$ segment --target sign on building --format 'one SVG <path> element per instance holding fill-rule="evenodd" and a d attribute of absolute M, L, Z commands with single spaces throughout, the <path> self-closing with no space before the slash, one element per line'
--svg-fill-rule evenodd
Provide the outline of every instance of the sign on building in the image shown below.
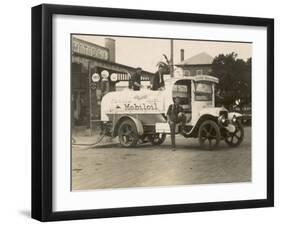
<path fill-rule="evenodd" d="M 72 50 L 73 52 L 89 56 L 104 60 L 108 60 L 109 58 L 109 50 L 101 46 L 96 45 L 92 43 L 80 39 L 74 38 L 72 40 Z"/>

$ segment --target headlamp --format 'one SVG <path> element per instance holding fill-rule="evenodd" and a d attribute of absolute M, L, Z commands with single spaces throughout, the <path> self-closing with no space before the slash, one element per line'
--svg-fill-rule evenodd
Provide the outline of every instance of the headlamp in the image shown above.
<path fill-rule="evenodd" d="M 227 126 L 228 122 L 225 116 L 226 115 L 221 115 L 220 117 L 219 115 L 218 121 L 219 125 L 223 126 Z"/>

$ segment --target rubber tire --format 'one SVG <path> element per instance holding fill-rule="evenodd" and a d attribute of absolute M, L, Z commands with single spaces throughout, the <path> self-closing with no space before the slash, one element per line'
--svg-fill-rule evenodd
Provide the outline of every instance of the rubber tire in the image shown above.
<path fill-rule="evenodd" d="M 136 146 L 139 139 L 137 128 L 135 124 L 132 120 L 126 119 L 128 120 L 124 120 L 120 125 L 118 129 L 118 135 L 120 144 L 124 147 L 134 147 Z M 129 143 L 125 143 L 123 140 L 122 136 L 123 132 L 122 131 L 123 127 L 127 126 L 128 124 L 132 129 L 133 133 L 135 134 L 135 138 Z"/>
<path fill-rule="evenodd" d="M 218 147 L 220 142 L 221 136 L 219 127 L 217 123 L 212 120 L 206 120 L 201 124 L 199 128 L 198 135 L 199 143 L 201 147 L 208 150 L 212 150 L 217 147 Z M 214 146 L 204 145 L 203 138 L 203 131 L 207 124 L 208 125 L 209 125 L 214 128 L 214 129 L 216 133 L 215 144 Z M 207 137 L 206 139 L 208 139 Z"/>
<path fill-rule="evenodd" d="M 236 123 L 238 127 L 241 131 L 241 136 L 240 140 L 237 140 L 239 141 L 235 144 L 232 143 L 227 140 L 228 137 L 226 135 L 224 139 L 225 141 L 229 146 L 230 147 L 236 147 L 238 146 L 243 142 L 244 138 L 244 129 L 241 122 L 240 121 L 236 121 L 238 122 Z"/>

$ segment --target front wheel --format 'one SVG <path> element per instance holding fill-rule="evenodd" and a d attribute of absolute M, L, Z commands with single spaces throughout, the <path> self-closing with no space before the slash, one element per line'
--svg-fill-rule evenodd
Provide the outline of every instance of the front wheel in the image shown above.
<path fill-rule="evenodd" d="M 138 142 L 139 138 L 137 130 L 135 123 L 131 120 L 126 120 L 122 122 L 118 130 L 118 135 L 120 144 L 124 147 L 132 147 L 136 146 L 137 142 Z"/>
<path fill-rule="evenodd" d="M 232 133 L 227 131 L 225 137 L 225 142 L 231 147 L 235 147 L 239 146 L 242 142 L 244 138 L 244 129 L 241 123 L 242 122 L 237 121 L 235 125 L 235 131 Z"/>
<path fill-rule="evenodd" d="M 207 120 L 200 125 L 198 134 L 200 146 L 205 149 L 210 150 L 214 149 L 214 148 L 218 147 L 220 140 L 221 137 L 219 128 L 216 122 L 215 122 L 211 120 Z"/>

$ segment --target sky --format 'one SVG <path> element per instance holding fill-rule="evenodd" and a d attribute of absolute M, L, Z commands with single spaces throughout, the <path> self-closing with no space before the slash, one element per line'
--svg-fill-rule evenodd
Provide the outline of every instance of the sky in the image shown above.
<path fill-rule="evenodd" d="M 141 67 L 145 70 L 152 72 L 154 72 L 157 70 L 157 66 L 156 66 L 159 61 L 165 61 L 165 60 L 162 54 L 166 54 L 170 58 L 170 39 L 141 38 L 123 37 L 119 37 L 111 36 L 110 38 L 115 39 L 116 47 L 116 62 L 122 64 L 134 67 Z M 189 58 L 195 55 L 200 53 L 205 52 L 211 56 L 214 57 L 220 54 L 227 54 L 233 52 L 238 54 L 237 58 L 240 58 L 245 60 L 252 56 L 252 43 L 222 42 L 208 41 L 186 40 L 178 40 L 174 39 L 174 64 L 180 63 L 180 49 L 184 49 L 185 59 Z M 104 46 L 104 38 L 109 36 L 81 35 L 75 35 L 75 37 L 94 43 L 101 46 Z"/>

